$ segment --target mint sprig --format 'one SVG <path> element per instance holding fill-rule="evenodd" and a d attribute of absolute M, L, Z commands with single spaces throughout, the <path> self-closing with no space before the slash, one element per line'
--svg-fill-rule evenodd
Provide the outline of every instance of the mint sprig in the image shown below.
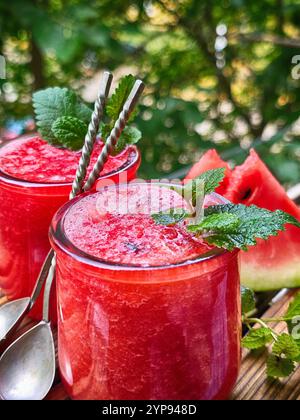
<path fill-rule="evenodd" d="M 237 248 L 247 251 L 248 247 L 256 244 L 258 238 L 265 240 L 272 236 L 277 236 L 279 232 L 284 230 L 286 224 L 291 224 L 300 228 L 300 223 L 292 216 L 280 210 L 273 212 L 253 205 L 247 206 L 240 204 L 236 205 L 232 204 L 227 204 L 207 207 L 204 212 L 205 216 L 204 220 L 198 225 L 187 226 L 189 230 L 201 234 L 205 233 L 205 240 L 210 244 L 229 250 Z"/>
<path fill-rule="evenodd" d="M 182 186 L 170 186 L 170 188 L 176 191 L 194 207 L 194 211 L 185 215 L 185 219 L 191 218 L 186 224 L 187 230 L 196 235 L 201 235 L 204 240 L 209 244 L 231 251 L 235 248 L 247 251 L 249 246 L 257 245 L 257 239 L 262 239 L 266 240 L 272 236 L 277 236 L 280 231 L 284 231 L 287 224 L 290 224 L 300 228 L 300 222 L 292 216 L 280 210 L 274 211 L 270 211 L 253 205 L 247 206 L 240 204 L 225 204 L 209 206 L 202 211 L 198 208 L 203 205 L 204 197 L 220 185 L 225 175 L 225 168 L 211 170 L 206 172 L 199 177 Z M 173 224 L 177 221 L 173 218 L 167 218 L 165 214 L 161 217 L 158 215 L 152 215 L 156 222 L 163 225 Z M 169 213 L 175 213 L 174 209 L 170 209 Z"/>
<path fill-rule="evenodd" d="M 72 90 L 66 88 L 54 87 L 39 91 L 34 93 L 32 99 L 37 128 L 43 139 L 53 145 L 59 147 L 64 147 L 73 150 L 80 150 L 83 146 L 85 136 L 88 130 L 88 125 L 91 119 L 92 111 Z M 114 126 L 126 100 L 134 84 L 135 79 L 131 74 L 122 78 L 116 90 L 108 101 L 106 109 L 106 123 L 101 125 L 100 130 L 100 134 L 105 141 Z M 115 148 L 114 154 L 118 154 L 130 144 L 136 144 L 142 137 L 141 132 L 135 127 L 128 125 L 124 130 Z M 132 122 L 136 114 L 134 112 L 129 122 Z"/>
<path fill-rule="evenodd" d="M 260 349 L 268 345 L 269 355 L 267 359 L 267 375 L 271 377 L 278 378 L 286 377 L 293 373 L 297 365 L 300 361 L 300 342 L 299 338 L 300 326 L 300 293 L 296 295 L 289 307 L 285 315 L 279 318 L 261 318 L 252 318 L 250 313 L 253 313 L 254 295 L 251 289 L 243 288 L 242 293 L 243 322 L 249 329 L 248 334 L 243 338 L 242 343 L 243 347 L 252 350 Z M 275 322 L 286 322 L 288 333 L 279 334 L 268 325 Z M 253 329 L 253 324 L 257 325 Z"/>

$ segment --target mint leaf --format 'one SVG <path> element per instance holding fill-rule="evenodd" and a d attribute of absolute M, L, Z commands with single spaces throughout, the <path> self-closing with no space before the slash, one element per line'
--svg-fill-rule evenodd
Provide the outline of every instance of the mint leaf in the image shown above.
<path fill-rule="evenodd" d="M 290 304 L 288 309 L 286 313 L 284 318 L 288 320 L 292 320 L 295 317 L 300 317 L 300 294 L 299 292 Z"/>
<path fill-rule="evenodd" d="M 57 140 L 52 131 L 52 124 L 60 117 L 64 115 L 72 115 L 76 100 L 76 95 L 65 88 L 61 88 L 55 87 L 36 92 L 33 95 L 33 105 L 35 113 L 37 126 L 43 138 L 53 144 L 58 144 Z"/>
<path fill-rule="evenodd" d="M 264 209 L 259 208 L 253 205 L 251 206 L 227 204 L 223 205 L 212 206 L 205 209 L 205 216 L 207 217 L 216 214 L 224 215 L 224 220 L 227 220 L 229 214 L 233 215 L 239 218 L 240 223 L 235 232 L 226 232 L 222 233 L 216 229 L 215 234 L 212 230 L 210 235 L 205 238 L 208 243 L 225 249 L 232 250 L 238 248 L 246 251 L 250 245 L 256 245 L 256 238 L 267 239 L 271 236 L 277 236 L 279 231 L 283 231 L 286 224 L 292 224 L 300 228 L 300 223 L 292 216 L 282 211 L 278 210 L 274 212 Z"/>
<path fill-rule="evenodd" d="M 187 217 L 187 213 L 182 209 L 170 209 L 170 211 L 168 212 L 160 212 L 156 214 L 152 214 L 151 216 L 155 222 L 156 224 L 168 226 L 178 223 L 183 220 Z"/>
<path fill-rule="evenodd" d="M 106 111 L 106 115 L 109 120 L 107 123 L 102 125 L 100 130 L 101 136 L 104 142 L 105 142 L 114 126 L 133 87 L 135 82 L 135 78 L 131 75 L 127 75 L 121 79 L 118 86 L 115 91 L 111 97 L 107 102 Z M 126 145 L 135 144 L 141 139 L 142 135 L 140 131 L 136 128 L 131 126 L 127 126 L 123 131 L 116 145 L 113 153 L 114 155 L 118 154 L 128 146 Z M 138 111 L 133 112 L 129 120 L 129 123 L 133 121 Z"/>
<path fill-rule="evenodd" d="M 214 192 L 223 180 L 225 176 L 225 166 L 224 168 L 220 168 L 209 170 L 200 175 L 199 177 L 195 178 L 195 180 L 203 180 L 204 182 L 204 195 L 210 194 L 210 193 Z M 189 183 L 185 185 L 187 187 Z"/>
<path fill-rule="evenodd" d="M 300 293 L 298 293 L 294 299 L 290 304 L 286 314 L 285 313 L 284 319 L 287 323 L 289 332 L 297 344 L 300 352 Z M 300 362 L 300 358 L 299 356 L 299 360 Z"/>
<path fill-rule="evenodd" d="M 284 356 L 288 359 L 293 360 L 295 361 L 299 359 L 300 353 L 300 349 L 297 344 L 293 337 L 285 333 L 280 335 L 274 345 L 272 350 L 274 355 L 279 356 Z"/>
<path fill-rule="evenodd" d="M 127 145 L 132 145 L 137 143 L 142 137 L 142 133 L 136 128 L 131 126 L 127 126 L 124 130 L 119 139 L 115 148 L 115 153 L 118 154 L 123 150 L 125 149 Z"/>
<path fill-rule="evenodd" d="M 193 206 L 196 206 L 198 200 L 200 197 L 200 202 L 208 194 L 212 193 L 220 184 L 224 178 L 225 174 L 225 168 L 220 168 L 216 169 L 208 170 L 199 176 L 188 182 L 184 185 L 177 188 L 175 187 L 170 187 L 176 191 L 185 198 L 192 201 Z"/>
<path fill-rule="evenodd" d="M 130 144 L 132 145 L 138 143 L 141 138 L 142 138 L 142 134 L 140 130 L 135 127 L 131 126 L 127 126 L 124 130 L 121 137 L 122 137 L 126 140 L 126 144 L 128 145 Z"/>
<path fill-rule="evenodd" d="M 259 329 L 254 329 L 250 330 L 248 334 L 242 339 L 242 346 L 248 349 L 252 350 L 261 348 L 270 343 L 273 341 L 272 330 L 267 328 L 257 328 Z"/>
<path fill-rule="evenodd" d="M 111 119 L 113 121 L 112 126 L 113 126 L 123 108 L 124 105 L 135 83 L 135 79 L 133 75 L 129 74 L 121 79 L 115 91 L 107 103 L 106 110 L 107 114 Z"/>
<path fill-rule="evenodd" d="M 255 309 L 256 305 L 255 295 L 253 291 L 253 290 L 243 286 L 241 286 L 241 290 L 242 308 L 242 312 L 243 314 L 247 314 L 251 312 Z"/>
<path fill-rule="evenodd" d="M 295 364 L 293 361 L 274 355 L 270 355 L 267 361 L 267 374 L 269 377 L 280 378 L 286 377 L 293 373 L 295 369 Z"/>
<path fill-rule="evenodd" d="M 65 88 L 53 87 L 33 93 L 33 104 L 37 127 L 43 139 L 54 145 L 69 147 L 63 143 L 64 142 L 57 138 L 52 129 L 53 124 L 61 117 L 75 117 L 88 125 L 92 112 L 77 96 L 73 91 Z M 84 137 L 82 139 L 82 143 L 83 145 Z"/>
<path fill-rule="evenodd" d="M 240 219 L 234 214 L 226 213 L 221 214 L 214 214 L 207 216 L 198 224 L 194 225 L 190 225 L 187 227 L 188 231 L 201 234 L 206 238 L 206 234 L 216 234 L 214 233 L 228 234 L 237 232 L 240 224 Z"/>
<path fill-rule="evenodd" d="M 86 104 L 77 99 L 77 103 L 75 105 L 74 112 L 74 116 L 75 116 L 82 121 L 86 123 L 87 127 L 91 119 L 92 111 Z"/>
<path fill-rule="evenodd" d="M 58 143 L 62 144 L 63 146 L 68 148 L 72 150 L 78 150 L 82 148 L 84 138 L 88 128 L 86 124 L 81 120 L 75 117 L 68 116 L 64 116 L 57 119 L 52 125 L 52 131 Z"/>

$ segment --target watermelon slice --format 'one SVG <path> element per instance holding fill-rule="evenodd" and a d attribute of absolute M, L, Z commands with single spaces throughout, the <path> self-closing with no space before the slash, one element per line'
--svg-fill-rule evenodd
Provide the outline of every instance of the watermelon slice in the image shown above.
<path fill-rule="evenodd" d="M 286 232 L 280 232 L 277 237 L 272 237 L 268 241 L 258 240 L 257 247 L 251 247 L 248 252 L 241 252 L 241 279 L 243 284 L 257 291 L 274 290 L 286 287 L 290 288 L 300 286 L 300 230 L 293 226 L 288 226 Z M 271 210 L 279 209 L 289 213 L 300 220 L 300 210 L 288 196 L 285 191 L 253 149 L 243 165 L 237 167 L 232 171 L 227 172 L 227 179 L 221 187 L 223 195 L 234 203 L 253 204 Z M 197 175 L 208 169 L 217 168 L 221 166 L 228 168 L 227 164 L 223 162 L 216 152 L 212 151 L 204 156 L 192 169 L 189 175 L 197 172 Z M 204 165 L 200 165 L 202 159 Z"/>

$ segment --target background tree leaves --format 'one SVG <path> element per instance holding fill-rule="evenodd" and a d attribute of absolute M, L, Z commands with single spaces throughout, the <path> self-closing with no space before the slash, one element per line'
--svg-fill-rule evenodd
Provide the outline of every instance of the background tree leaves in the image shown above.
<path fill-rule="evenodd" d="M 208 148 L 215 147 L 227 158 L 236 163 L 241 163 L 250 146 L 255 146 L 277 177 L 286 184 L 293 184 L 300 179 L 300 142 L 299 131 L 290 129 L 299 117 L 300 103 L 300 82 L 291 77 L 293 56 L 298 54 L 300 43 L 299 17 L 300 9 L 298 2 L 254 1 L 233 0 L 225 3 L 215 0 L 154 0 L 150 1 L 106 0 L 48 0 L 16 0 L 0 3 L 0 50 L 7 60 L 7 80 L 0 80 L 0 120 L 2 127 L 8 119 L 23 117 L 32 113 L 30 98 L 32 91 L 50 86 L 71 86 L 79 90 L 102 69 L 107 68 L 122 74 L 130 72 L 143 78 L 148 86 L 137 124 L 144 134 L 140 145 L 143 155 L 141 176 L 155 177 L 179 171 L 178 176 Z M 218 68 L 216 64 L 216 29 L 220 23 L 226 24 L 228 30 L 226 35 L 228 44 L 224 51 L 225 66 Z"/>

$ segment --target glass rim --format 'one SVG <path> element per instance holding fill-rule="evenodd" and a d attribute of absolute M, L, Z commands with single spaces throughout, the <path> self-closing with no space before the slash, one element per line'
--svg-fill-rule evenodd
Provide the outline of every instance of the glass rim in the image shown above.
<path fill-rule="evenodd" d="M 199 256 L 176 263 L 152 266 L 145 266 L 129 264 L 123 264 L 117 263 L 96 257 L 86 252 L 81 250 L 72 243 L 67 237 L 63 229 L 64 220 L 70 208 L 79 200 L 88 195 L 97 194 L 102 188 L 95 192 L 89 192 L 76 197 L 63 205 L 55 215 L 50 226 L 49 233 L 50 243 L 75 260 L 91 267 L 115 271 L 116 270 L 125 272 L 136 271 L 140 272 L 168 270 L 193 265 L 226 255 L 231 255 L 233 259 L 238 252 L 238 250 L 230 251 L 215 247 L 207 252 Z M 227 199 L 216 193 L 212 193 L 208 196 L 214 197 L 225 204 L 230 202 Z M 124 185 L 128 185 L 127 183 L 112 185 L 104 187 L 110 189 Z M 128 184 L 131 185 L 147 184 L 147 181 L 139 182 L 132 181 Z M 176 185 L 171 183 L 159 183 L 157 182 L 152 185 L 158 184 L 161 185 Z M 54 221 L 56 226 L 54 228 Z"/>
<path fill-rule="evenodd" d="M 0 169 L 0 181 L 17 187 L 32 188 L 55 187 L 71 187 L 73 182 L 43 182 L 24 180 L 20 178 L 17 178 L 4 172 Z M 135 155 L 133 159 L 129 161 L 129 159 L 122 165 L 116 170 L 105 174 L 97 178 L 97 180 L 104 180 L 113 176 L 117 176 L 121 173 L 129 169 L 138 163 L 140 159 L 140 152 L 136 145 L 127 146 L 135 151 Z M 29 139 L 36 136 L 32 135 L 25 135 L 14 139 L 6 141 L 0 144 L 0 149 L 4 147 L 12 142 L 18 141 L 22 139 Z"/>

